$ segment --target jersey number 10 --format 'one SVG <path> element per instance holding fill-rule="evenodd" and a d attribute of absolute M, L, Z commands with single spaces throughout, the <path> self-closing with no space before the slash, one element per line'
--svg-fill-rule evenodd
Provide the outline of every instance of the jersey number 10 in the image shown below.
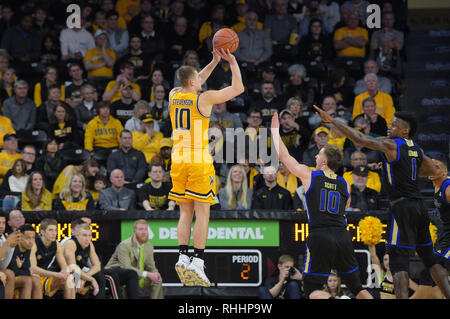
<path fill-rule="evenodd" d="M 188 108 L 175 108 L 175 129 L 190 130 L 191 122 L 191 116 L 190 111 L 192 111 Z"/>
<path fill-rule="evenodd" d="M 338 213 L 339 209 L 340 194 L 338 192 L 325 189 L 321 189 L 320 202 L 320 211 L 325 212 L 333 213 L 334 214 Z"/>

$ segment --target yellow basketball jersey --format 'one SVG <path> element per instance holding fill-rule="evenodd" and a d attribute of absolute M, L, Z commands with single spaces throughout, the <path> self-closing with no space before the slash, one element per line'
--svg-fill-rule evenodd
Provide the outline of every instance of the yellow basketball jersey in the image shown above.
<path fill-rule="evenodd" d="M 173 131 L 172 136 L 173 141 L 172 156 L 172 162 L 199 163 L 212 161 L 208 148 L 209 142 L 208 132 L 210 119 L 199 112 L 198 104 L 198 94 L 177 92 L 172 97 L 170 101 L 170 117 Z"/>

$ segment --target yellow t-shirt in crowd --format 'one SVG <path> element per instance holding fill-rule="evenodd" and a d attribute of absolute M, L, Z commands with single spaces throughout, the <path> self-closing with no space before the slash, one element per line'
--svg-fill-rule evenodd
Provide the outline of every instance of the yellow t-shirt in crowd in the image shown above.
<path fill-rule="evenodd" d="M 390 125 L 394 117 L 396 111 L 394 105 L 393 107 L 393 102 L 392 97 L 388 94 L 378 90 L 377 95 L 373 96 L 376 104 L 376 113 L 383 117 L 386 121 L 388 127 Z M 354 120 L 358 115 L 363 114 L 362 102 L 371 95 L 367 91 L 360 94 L 355 97 L 353 111 L 352 116 Z"/>
<path fill-rule="evenodd" d="M 367 42 L 369 38 L 368 33 L 366 29 L 359 27 L 353 30 L 346 27 L 342 27 L 337 29 L 334 35 L 334 40 L 341 40 L 347 36 L 358 37 L 363 36 Z M 351 46 L 337 51 L 337 56 L 342 57 L 359 57 L 364 58 L 366 55 L 366 50 L 365 46 L 360 48 Z"/>
<path fill-rule="evenodd" d="M 6 152 L 0 152 L 0 184 L 3 180 L 3 178 L 6 174 L 12 167 L 14 163 L 16 160 L 21 158 L 21 155 L 18 153 L 11 155 Z"/>
<path fill-rule="evenodd" d="M 100 51 L 99 49 L 95 47 L 90 49 L 86 52 L 84 59 L 82 60 L 85 61 L 89 61 L 94 64 L 100 64 L 105 62 L 103 57 L 103 53 L 101 49 Z M 95 70 L 88 71 L 88 78 L 95 77 L 112 77 L 113 75 L 113 67 L 104 66 Z M 106 47 L 106 51 L 109 56 L 115 60 L 116 60 L 116 54 L 114 50 L 107 48 Z"/>

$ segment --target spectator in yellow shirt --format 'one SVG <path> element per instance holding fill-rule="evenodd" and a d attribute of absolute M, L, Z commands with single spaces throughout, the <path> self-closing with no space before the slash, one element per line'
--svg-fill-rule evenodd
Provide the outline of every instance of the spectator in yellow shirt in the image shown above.
<path fill-rule="evenodd" d="M 140 151 L 144 153 L 147 163 L 150 163 L 153 157 L 160 152 L 160 145 L 164 135 L 160 132 L 154 132 L 154 119 L 150 113 L 144 113 L 140 119 L 142 123 L 142 131 L 136 131 L 132 132 L 133 138 L 133 148 Z"/>
<path fill-rule="evenodd" d="M 120 73 L 115 80 L 108 82 L 106 88 L 102 97 L 103 101 L 109 101 L 112 103 L 118 100 L 122 97 L 120 90 L 120 86 L 121 84 L 129 82 L 132 87 L 132 99 L 138 102 L 141 98 L 141 90 L 140 86 L 132 81 L 134 77 L 134 65 L 129 61 L 123 61 L 119 67 Z"/>
<path fill-rule="evenodd" d="M 369 38 L 368 33 L 366 29 L 358 26 L 359 22 L 359 18 L 357 14 L 352 11 L 345 20 L 346 26 L 337 29 L 334 35 L 334 47 L 337 51 L 337 57 L 362 58 L 366 58 L 366 46 L 368 42 Z"/>
<path fill-rule="evenodd" d="M 44 180 L 42 174 L 38 172 L 31 173 L 29 178 L 24 192 L 22 192 L 22 211 L 48 211 L 52 209 L 52 196 L 51 192 L 46 189 Z"/>
<path fill-rule="evenodd" d="M 212 35 L 213 33 L 212 27 L 213 21 L 222 23 L 222 25 L 225 18 L 225 7 L 221 4 L 217 4 L 212 10 L 211 17 L 211 21 L 205 21 L 201 26 L 198 35 L 200 45 L 202 45 L 203 41 Z"/>
<path fill-rule="evenodd" d="M 132 18 L 138 14 L 139 14 L 140 10 L 140 4 L 141 0 L 118 0 L 116 3 L 115 9 L 124 20 L 128 23 L 130 22 Z"/>
<path fill-rule="evenodd" d="M 107 81 L 112 78 L 113 74 L 113 67 L 116 60 L 116 54 L 113 49 L 108 48 L 108 37 L 106 33 L 103 29 L 98 29 L 95 34 L 95 47 L 87 51 L 83 59 L 84 65 L 88 73 L 87 78 L 98 87 L 101 86 L 102 90 L 106 85 Z"/>
<path fill-rule="evenodd" d="M 352 116 L 354 120 L 358 115 L 363 114 L 363 109 L 362 105 L 364 100 L 369 97 L 371 97 L 375 100 L 376 104 L 376 113 L 384 118 L 388 127 L 393 119 L 396 111 L 393 105 L 393 101 L 390 95 L 379 90 L 377 75 L 373 73 L 369 73 L 365 75 L 364 80 L 367 89 L 368 90 L 360 94 L 355 97 Z"/>
<path fill-rule="evenodd" d="M 114 148 L 119 147 L 120 133 L 123 129 L 121 122 L 117 119 L 110 115 L 111 111 L 110 103 L 103 101 L 98 103 L 97 114 L 87 125 L 85 133 L 85 149 L 95 153 L 98 151 L 107 150 L 110 152 Z"/>
<path fill-rule="evenodd" d="M 10 133 L 13 134 L 17 133 L 16 132 L 12 126 L 12 124 L 11 120 L 7 117 L 0 115 L 0 148 L 3 148 L 3 140 L 4 136 Z"/>
<path fill-rule="evenodd" d="M 18 145 L 18 140 L 15 134 L 10 133 L 3 136 L 3 152 L 0 152 L 0 183 L 2 182 L 5 175 L 12 167 L 16 160 L 21 158 L 21 154 L 17 153 Z"/>

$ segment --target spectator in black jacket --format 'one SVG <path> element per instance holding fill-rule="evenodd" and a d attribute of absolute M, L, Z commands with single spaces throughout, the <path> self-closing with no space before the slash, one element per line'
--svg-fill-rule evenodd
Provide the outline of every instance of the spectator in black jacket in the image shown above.
<path fill-rule="evenodd" d="M 266 166 L 263 171 L 264 185 L 260 188 L 255 190 L 252 202 L 252 209 L 265 209 L 286 210 L 293 209 L 292 197 L 289 191 L 283 188 L 277 184 L 277 169 L 273 166 Z"/>
<path fill-rule="evenodd" d="M 132 183 L 136 184 L 144 181 L 146 170 L 146 162 L 144 154 L 142 152 L 132 148 L 132 133 L 124 128 L 120 134 L 120 142 L 121 146 L 118 150 L 113 150 L 107 161 L 107 168 L 108 174 L 111 174 L 113 170 L 117 169 L 121 169 L 123 171 L 125 178 L 125 183 Z"/>
<path fill-rule="evenodd" d="M 84 131 L 86 128 L 89 121 L 93 119 L 97 114 L 97 94 L 96 90 L 94 86 L 90 84 L 84 84 L 80 89 L 82 100 L 80 104 L 75 107 L 75 112 L 77 120 L 77 124 L 78 128 Z"/>
<path fill-rule="evenodd" d="M 359 165 L 354 168 L 353 173 L 353 183 L 351 186 L 351 203 L 350 207 L 355 211 L 367 212 L 369 210 L 375 210 L 379 209 L 379 194 L 377 191 L 367 187 L 368 175 L 368 165 Z"/>
<path fill-rule="evenodd" d="M 49 189 L 53 189 L 53 185 L 56 179 L 60 173 L 65 168 L 67 164 L 58 151 L 58 144 L 54 138 L 47 141 L 43 148 L 44 154 L 37 158 L 36 163 L 36 169 L 44 173 L 45 186 L 46 184 Z"/>

